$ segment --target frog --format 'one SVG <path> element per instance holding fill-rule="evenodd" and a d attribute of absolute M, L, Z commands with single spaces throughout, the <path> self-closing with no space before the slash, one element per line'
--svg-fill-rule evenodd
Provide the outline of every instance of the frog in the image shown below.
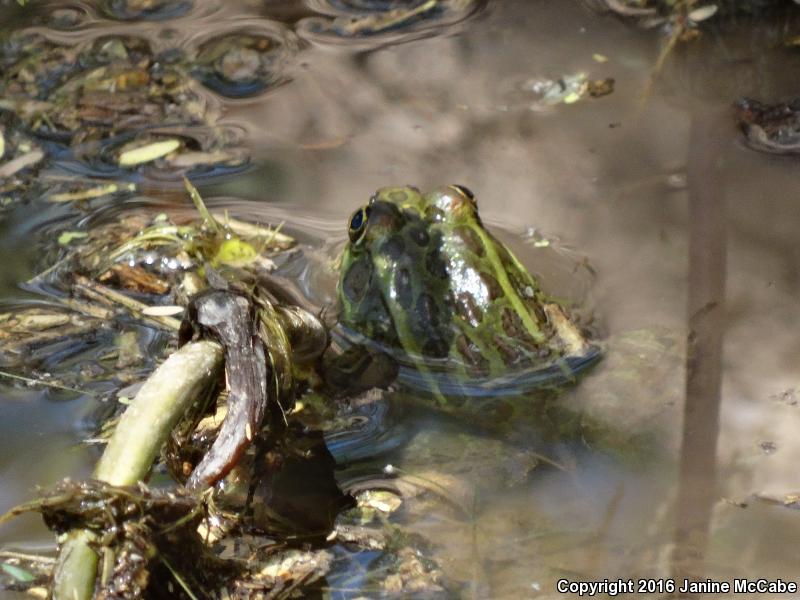
<path fill-rule="evenodd" d="M 475 194 L 463 185 L 445 185 L 424 193 L 414 186 L 382 187 L 350 216 L 347 241 L 341 256 L 337 289 L 338 333 L 350 343 L 389 355 L 398 364 L 397 383 L 427 395 L 443 407 L 456 398 L 515 396 L 520 390 L 568 382 L 600 357 L 600 349 L 569 316 L 567 308 L 547 295 L 536 278 L 482 222 Z"/>

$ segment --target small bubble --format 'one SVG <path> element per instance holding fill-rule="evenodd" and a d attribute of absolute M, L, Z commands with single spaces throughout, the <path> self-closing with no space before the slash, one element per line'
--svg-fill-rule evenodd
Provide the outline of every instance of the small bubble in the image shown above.
<path fill-rule="evenodd" d="M 674 173 L 670 174 L 666 177 L 666 182 L 668 186 L 673 189 L 680 190 L 686 188 L 687 184 L 687 178 L 685 173 L 679 172 Z"/>

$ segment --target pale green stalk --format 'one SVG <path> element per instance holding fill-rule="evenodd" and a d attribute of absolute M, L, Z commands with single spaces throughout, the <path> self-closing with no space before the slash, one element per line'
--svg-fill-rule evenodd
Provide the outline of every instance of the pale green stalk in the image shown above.
<path fill-rule="evenodd" d="M 223 364 L 223 348 L 218 344 L 208 340 L 188 344 L 172 354 L 146 381 L 120 420 L 94 472 L 95 478 L 116 486 L 133 485 L 146 478 L 161 447 L 168 438 L 172 430 L 191 405 L 205 394 L 217 377 Z M 73 530 L 62 544 L 54 574 L 53 600 L 89 600 L 93 597 L 99 556 L 88 546 L 93 534 L 86 530 Z"/>

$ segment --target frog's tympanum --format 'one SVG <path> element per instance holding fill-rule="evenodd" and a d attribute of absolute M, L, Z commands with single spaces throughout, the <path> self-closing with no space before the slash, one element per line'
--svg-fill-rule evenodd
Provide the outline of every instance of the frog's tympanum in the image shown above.
<path fill-rule="evenodd" d="M 516 395 L 520 390 L 569 379 L 598 356 L 597 347 L 589 342 L 557 303 L 547 298 L 537 281 L 507 248 L 485 228 L 479 216 L 475 196 L 463 186 L 452 185 L 424 194 L 412 187 L 384 187 L 352 215 L 349 227 L 349 240 L 343 252 L 339 285 L 340 323 L 350 340 L 393 356 L 399 366 L 399 383 L 429 393 L 442 402 L 448 397 Z"/>

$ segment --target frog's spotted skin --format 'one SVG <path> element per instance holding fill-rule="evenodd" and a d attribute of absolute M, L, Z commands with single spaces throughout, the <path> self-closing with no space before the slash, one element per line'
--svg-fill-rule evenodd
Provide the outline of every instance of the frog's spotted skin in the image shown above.
<path fill-rule="evenodd" d="M 367 205 L 354 213 L 350 225 L 350 240 L 343 254 L 338 294 L 341 307 L 340 324 L 395 356 L 403 367 L 410 367 L 420 375 L 405 378 L 427 386 L 436 396 L 491 393 L 497 382 L 522 373 L 541 372 L 550 365 L 552 373 L 565 375 L 597 355 L 556 303 L 546 301 L 536 280 L 503 245 L 484 228 L 479 216 L 475 199 L 466 187 L 447 186 L 423 195 L 413 187 L 380 188 Z"/>

